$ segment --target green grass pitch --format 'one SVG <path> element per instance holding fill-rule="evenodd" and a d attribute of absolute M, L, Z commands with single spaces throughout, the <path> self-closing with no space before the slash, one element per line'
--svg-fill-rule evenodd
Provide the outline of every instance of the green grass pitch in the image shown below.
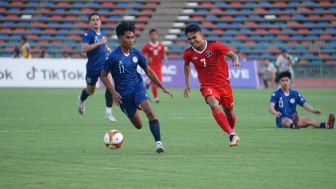
<path fill-rule="evenodd" d="M 145 126 L 142 130 L 135 129 L 121 112 L 118 106 L 112 109 L 119 122 L 112 124 L 102 119 L 105 110 L 103 90 L 97 90 L 96 94 L 88 99 L 86 103 L 87 112 L 83 118 L 76 110 L 76 99 L 81 89 L 2 89 L 0 91 L 0 188 L 8 189 L 27 188 L 36 189 L 71 188 L 116 188 L 142 188 L 146 189 L 153 188 L 233 188 L 306 188 L 336 188 L 336 130 L 329 130 L 308 128 L 299 130 L 276 129 L 273 116 L 267 110 L 271 90 L 234 89 L 235 109 L 237 116 L 237 132 L 241 138 L 240 146 L 232 149 L 228 147 L 228 138 L 212 118 L 211 112 L 205 103 L 198 90 L 192 90 L 190 99 L 183 98 L 183 89 L 172 89 L 176 98 L 172 99 L 161 93 L 161 104 L 152 104 L 160 120 L 163 140 L 167 151 L 163 154 L 155 154 L 153 139 L 148 128 L 148 123 L 143 115 Z M 336 89 L 302 89 L 300 93 L 316 108 L 321 107 L 324 112 L 321 116 L 314 115 L 299 108 L 299 116 L 308 115 L 325 122 L 328 112 L 336 111 Z M 108 150 L 103 143 L 103 135 L 109 129 L 118 129 L 124 134 L 125 142 L 120 150 Z"/>

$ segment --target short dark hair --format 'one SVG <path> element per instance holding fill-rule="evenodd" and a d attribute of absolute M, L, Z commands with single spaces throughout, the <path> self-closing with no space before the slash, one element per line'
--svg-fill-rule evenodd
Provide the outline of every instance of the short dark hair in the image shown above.
<path fill-rule="evenodd" d="M 116 28 L 116 32 L 117 36 L 121 36 L 124 35 L 127 31 L 131 31 L 131 32 L 135 33 L 135 27 L 134 23 L 130 22 L 128 22 L 122 21 L 122 22 L 118 24 Z"/>
<path fill-rule="evenodd" d="M 187 33 L 196 32 L 201 32 L 201 29 L 199 25 L 197 24 L 188 24 L 190 25 L 186 26 L 185 31 L 185 35 L 189 34 Z"/>
<path fill-rule="evenodd" d="M 279 82 L 282 78 L 287 77 L 290 79 L 291 79 L 291 73 L 288 71 L 283 71 L 285 72 L 281 72 L 278 76 L 278 78 Z"/>
<path fill-rule="evenodd" d="M 158 33 L 159 32 L 155 29 L 150 29 L 149 34 L 150 34 L 154 32 Z"/>
<path fill-rule="evenodd" d="M 93 12 L 95 13 L 91 13 L 88 18 L 88 21 L 90 21 L 92 16 L 98 16 L 100 19 L 100 14 Z"/>

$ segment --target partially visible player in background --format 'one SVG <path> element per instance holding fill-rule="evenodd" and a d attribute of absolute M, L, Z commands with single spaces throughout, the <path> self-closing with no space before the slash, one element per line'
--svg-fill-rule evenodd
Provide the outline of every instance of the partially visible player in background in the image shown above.
<path fill-rule="evenodd" d="M 233 66 L 239 66 L 239 58 L 228 46 L 216 41 L 206 41 L 200 27 L 196 24 L 190 24 L 185 29 L 185 34 L 189 43 L 191 44 L 191 47 L 185 50 L 183 57 L 185 62 L 184 66 L 185 82 L 184 96 L 188 97 L 190 93 L 190 74 L 191 72 L 190 63 L 193 63 L 198 74 L 198 78 L 200 83 L 200 90 L 206 102 L 211 108 L 213 116 L 219 125 L 229 136 L 230 141 L 229 145 L 230 147 L 237 146 L 240 139 L 238 135 L 235 133 L 234 129 L 236 121 L 236 116 L 233 110 L 234 105 L 232 91 L 229 79 L 229 75 L 228 66 L 224 56 L 231 58 L 233 62 Z M 224 113 L 220 108 L 220 104 L 224 111 Z"/>
<path fill-rule="evenodd" d="M 81 94 L 78 98 L 77 107 L 80 114 L 84 115 L 85 111 L 85 107 L 84 102 L 88 96 L 92 95 L 95 91 L 97 82 L 108 54 L 107 39 L 104 34 L 101 30 L 101 24 L 100 15 L 97 13 L 93 13 L 89 15 L 89 23 L 90 29 L 83 35 L 81 47 L 83 52 L 87 53 L 88 61 L 86 65 L 86 81 L 87 85 L 85 89 L 82 90 Z M 106 89 L 105 93 L 106 109 L 105 113 L 105 117 L 108 121 L 115 122 L 116 120 L 112 113 L 112 109 L 113 101 L 111 93 Z"/>
<path fill-rule="evenodd" d="M 32 58 L 30 46 L 29 44 L 26 36 L 22 36 L 21 39 L 20 44 L 20 48 L 21 54 L 23 58 Z"/>
<path fill-rule="evenodd" d="M 149 121 L 150 130 L 155 140 L 156 152 L 160 153 L 165 151 L 165 150 L 161 141 L 160 124 L 158 119 L 155 114 L 152 106 L 143 84 L 143 80 L 141 76 L 137 71 L 137 67 L 140 66 L 144 71 L 150 80 L 156 84 L 165 93 L 171 96 L 172 95 L 161 83 L 146 61 L 144 56 L 136 49 L 132 47 L 135 41 L 135 27 L 133 23 L 129 22 L 121 22 L 116 28 L 117 37 L 120 45 L 110 54 L 105 62 L 104 68 L 101 73 L 101 79 L 109 91 L 113 94 L 113 98 L 115 102 L 127 116 L 132 123 L 137 129 L 141 129 L 143 125 L 141 117 L 138 109 L 139 105 L 145 113 Z M 108 73 L 111 73 L 114 81 L 115 87 L 112 84 L 107 78 Z"/>
<path fill-rule="evenodd" d="M 329 117 L 327 122 L 320 122 L 310 117 L 299 117 L 296 110 L 296 105 L 298 104 L 308 111 L 317 114 L 322 114 L 321 108 L 315 109 L 309 104 L 306 101 L 299 92 L 291 88 L 290 89 L 291 81 L 291 73 L 288 71 L 285 72 L 281 72 L 278 77 L 281 88 L 273 93 L 270 99 L 269 110 L 276 118 L 276 124 L 278 128 L 293 128 L 291 129 L 304 128 L 310 126 L 317 128 L 321 128 L 332 129 L 334 128 L 335 117 L 333 113 L 329 113 Z"/>
<path fill-rule="evenodd" d="M 165 52 L 165 48 L 163 44 L 159 42 L 158 37 L 158 31 L 155 29 L 150 29 L 149 34 L 150 42 L 143 47 L 142 52 L 145 56 L 150 67 L 155 73 L 160 81 L 162 82 L 162 60 L 164 60 L 164 63 L 167 63 L 167 57 Z M 159 103 L 158 89 L 157 85 L 149 80 L 145 82 L 147 85 L 151 85 L 152 92 L 154 99 L 156 103 Z"/>

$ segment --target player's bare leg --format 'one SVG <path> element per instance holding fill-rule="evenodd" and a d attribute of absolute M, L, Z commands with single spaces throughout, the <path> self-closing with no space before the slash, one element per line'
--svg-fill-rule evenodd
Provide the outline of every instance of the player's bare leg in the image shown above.
<path fill-rule="evenodd" d="M 149 100 L 143 100 L 140 105 L 142 109 L 145 113 L 149 121 L 150 130 L 156 142 L 155 144 L 156 146 L 156 151 L 157 153 L 161 153 L 165 151 L 165 149 L 161 141 L 160 128 L 159 120 L 155 116 L 153 108 Z"/>
<path fill-rule="evenodd" d="M 228 121 L 226 116 L 223 111 L 219 108 L 219 101 L 213 96 L 209 96 L 207 97 L 206 98 L 207 104 L 209 105 L 212 111 L 214 117 L 219 126 L 229 135 L 230 142 L 229 145 L 231 147 L 237 146 L 240 140 L 239 136 L 235 134 Z"/>
<path fill-rule="evenodd" d="M 96 86 L 94 85 L 87 85 L 85 89 L 84 88 L 80 96 L 78 97 L 77 102 L 77 106 L 78 112 L 82 115 L 86 114 L 85 113 L 85 106 L 84 102 L 87 98 L 88 96 L 92 95 L 95 91 Z"/>
<path fill-rule="evenodd" d="M 136 111 L 135 115 L 131 118 L 130 119 L 130 120 L 135 128 L 140 129 L 141 129 L 143 124 L 142 121 L 141 117 L 139 113 L 139 111 Z"/>

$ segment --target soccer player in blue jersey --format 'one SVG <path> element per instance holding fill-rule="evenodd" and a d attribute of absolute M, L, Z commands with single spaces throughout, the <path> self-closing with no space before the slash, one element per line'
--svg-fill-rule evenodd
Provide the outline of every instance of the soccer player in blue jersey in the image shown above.
<path fill-rule="evenodd" d="M 102 69 L 106 58 L 107 58 L 109 49 L 106 44 L 107 44 L 107 39 L 104 34 L 100 29 L 101 25 L 100 15 L 96 13 L 89 14 L 89 21 L 90 29 L 83 35 L 81 47 L 83 52 L 87 53 L 88 61 L 86 65 L 86 71 L 87 69 L 86 77 L 86 81 L 87 85 L 85 89 L 83 89 L 81 94 L 78 98 L 77 107 L 80 114 L 84 115 L 85 111 L 85 107 L 84 102 L 87 98 L 87 97 L 91 95 L 95 92 L 96 84 L 100 75 Z M 106 89 L 105 94 L 106 105 L 105 118 L 112 122 L 116 121 L 112 113 L 112 107 L 113 101 L 111 93 Z"/>
<path fill-rule="evenodd" d="M 285 72 L 281 72 L 278 77 L 279 81 L 281 87 L 276 91 L 272 95 L 270 101 L 269 107 L 269 111 L 276 117 L 276 124 L 278 128 L 291 128 L 295 129 L 309 127 L 307 126 L 312 126 L 316 128 L 320 128 L 333 129 L 334 127 L 335 117 L 333 113 L 329 113 L 329 117 L 327 122 L 320 122 L 310 117 L 299 117 L 296 110 L 296 105 L 298 104 L 308 111 L 317 114 L 322 114 L 321 108 L 315 109 L 309 104 L 306 101 L 300 93 L 294 89 L 290 88 L 291 80 L 291 75 L 289 71 Z"/>
<path fill-rule="evenodd" d="M 139 105 L 145 113 L 149 121 L 150 130 L 156 142 L 156 152 L 160 153 L 165 151 L 165 150 L 161 141 L 159 121 L 155 114 L 144 86 L 142 77 L 137 71 L 137 67 L 140 66 L 151 81 L 155 83 L 165 93 L 172 97 L 171 92 L 164 87 L 156 75 L 148 65 L 143 55 L 136 49 L 132 47 L 135 41 L 135 27 L 133 23 L 129 22 L 121 22 L 116 28 L 116 32 L 120 46 L 115 49 L 112 52 L 105 61 L 104 67 L 101 73 L 101 79 L 107 88 L 112 94 L 114 102 L 119 105 L 121 109 L 127 116 L 132 123 L 137 129 L 141 129 L 143 124 L 138 110 Z M 114 87 L 109 81 L 107 77 L 110 72 L 114 81 Z"/>

